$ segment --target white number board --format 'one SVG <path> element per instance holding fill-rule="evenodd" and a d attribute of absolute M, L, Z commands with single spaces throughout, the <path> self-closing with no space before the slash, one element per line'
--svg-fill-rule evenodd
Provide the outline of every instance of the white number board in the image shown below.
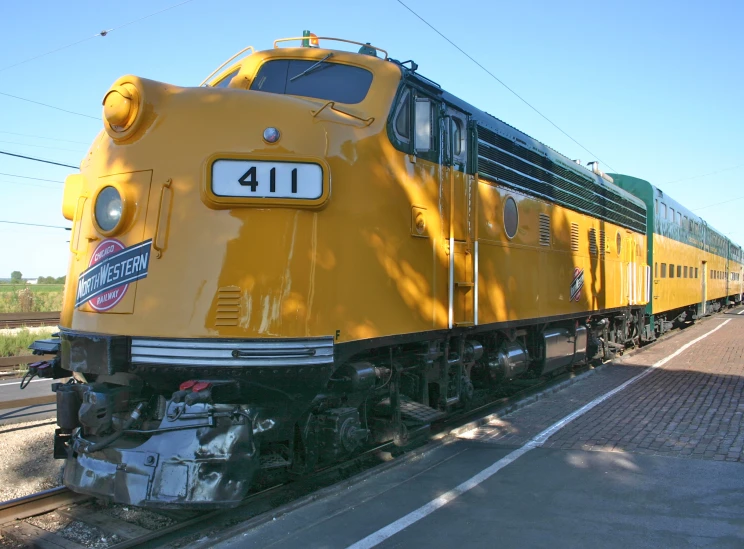
<path fill-rule="evenodd" d="M 319 165 L 310 163 L 276 162 L 239 160 L 225 160 L 215 160 L 212 166 L 212 191 L 216 196 L 235 197 L 308 199 L 319 199 L 323 192 L 323 172 Z"/>

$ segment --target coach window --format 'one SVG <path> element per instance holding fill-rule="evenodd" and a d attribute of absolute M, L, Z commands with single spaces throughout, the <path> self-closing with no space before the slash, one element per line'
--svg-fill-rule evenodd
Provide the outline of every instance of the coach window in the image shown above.
<path fill-rule="evenodd" d="M 683 268 L 683 276 L 684 278 L 688 278 L 688 268 L 689 267 L 685 266 Z"/>
<path fill-rule="evenodd" d="M 658 218 L 659 212 L 659 200 L 657 199 L 655 199 L 655 211 Z"/>
<path fill-rule="evenodd" d="M 670 264 L 669 267 L 669 278 L 674 278 L 675 276 L 675 266 L 672 264 Z"/>
<path fill-rule="evenodd" d="M 672 221 L 670 222 L 674 222 L 675 218 L 675 211 L 674 209 L 670 207 L 669 211 L 670 213 L 670 217 L 668 218 Z"/>
<path fill-rule="evenodd" d="M 661 263 L 661 278 L 666 278 L 667 276 L 667 264 L 665 263 Z"/>
<path fill-rule="evenodd" d="M 677 224 L 681 226 L 682 224 L 682 215 L 678 210 L 676 221 L 677 219 Z"/>
<path fill-rule="evenodd" d="M 695 271 L 695 278 L 697 279 L 699 276 L 698 268 L 696 266 Z"/>
<path fill-rule="evenodd" d="M 662 212 L 661 219 L 666 219 L 667 217 L 667 205 L 664 203 L 662 203 Z"/>
<path fill-rule="evenodd" d="M 655 267 L 654 272 L 655 273 L 654 276 L 655 278 L 659 278 L 659 275 L 658 262 L 653 266 Z"/>
<path fill-rule="evenodd" d="M 681 278 L 682 276 L 682 266 L 677 265 L 677 278 Z"/>

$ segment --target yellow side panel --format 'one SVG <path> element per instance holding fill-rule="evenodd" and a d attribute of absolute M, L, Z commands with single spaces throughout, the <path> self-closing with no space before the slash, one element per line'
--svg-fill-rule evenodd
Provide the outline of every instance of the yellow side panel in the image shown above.
<path fill-rule="evenodd" d="M 645 303 L 646 287 L 645 236 L 617 226 L 504 188 L 481 179 L 478 184 L 476 230 L 479 246 L 478 296 L 479 302 L 478 324 L 587 312 Z M 508 238 L 505 231 L 503 212 L 504 201 L 511 196 L 517 202 L 519 215 L 518 230 L 512 239 Z M 583 281 L 583 286 L 574 282 L 575 278 Z"/>

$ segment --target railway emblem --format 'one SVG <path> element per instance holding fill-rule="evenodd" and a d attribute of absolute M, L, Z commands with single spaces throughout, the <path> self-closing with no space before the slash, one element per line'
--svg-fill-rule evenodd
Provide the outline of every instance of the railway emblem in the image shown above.
<path fill-rule="evenodd" d="M 584 283 L 584 270 L 577 267 L 574 270 L 572 282 L 570 286 L 570 301 L 579 301 Z"/>
<path fill-rule="evenodd" d="M 87 303 L 97 312 L 103 312 L 112 308 L 122 300 L 130 284 L 147 276 L 151 244 L 151 239 L 127 248 L 123 243 L 116 239 L 106 239 L 98 245 L 91 256 L 88 268 L 78 278 L 75 308 Z"/>

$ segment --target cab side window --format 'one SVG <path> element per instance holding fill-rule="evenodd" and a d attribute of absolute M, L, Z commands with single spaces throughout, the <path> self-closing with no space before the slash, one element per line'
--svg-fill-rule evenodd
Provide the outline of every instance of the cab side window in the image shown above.
<path fill-rule="evenodd" d="M 414 154 L 419 157 L 437 163 L 439 146 L 438 141 L 438 120 L 439 104 L 432 98 L 412 87 L 406 87 L 399 92 L 398 98 L 388 118 L 388 136 L 397 149 L 408 154 Z"/>
<path fill-rule="evenodd" d="M 411 127 L 411 93 L 408 88 L 403 94 L 400 99 L 394 121 L 394 128 L 397 138 L 404 143 L 410 143 Z"/>
<path fill-rule="evenodd" d="M 415 135 L 414 148 L 416 153 L 423 152 L 428 152 L 432 149 L 434 124 L 433 123 L 433 103 L 427 98 L 417 97 L 415 103 Z"/>

